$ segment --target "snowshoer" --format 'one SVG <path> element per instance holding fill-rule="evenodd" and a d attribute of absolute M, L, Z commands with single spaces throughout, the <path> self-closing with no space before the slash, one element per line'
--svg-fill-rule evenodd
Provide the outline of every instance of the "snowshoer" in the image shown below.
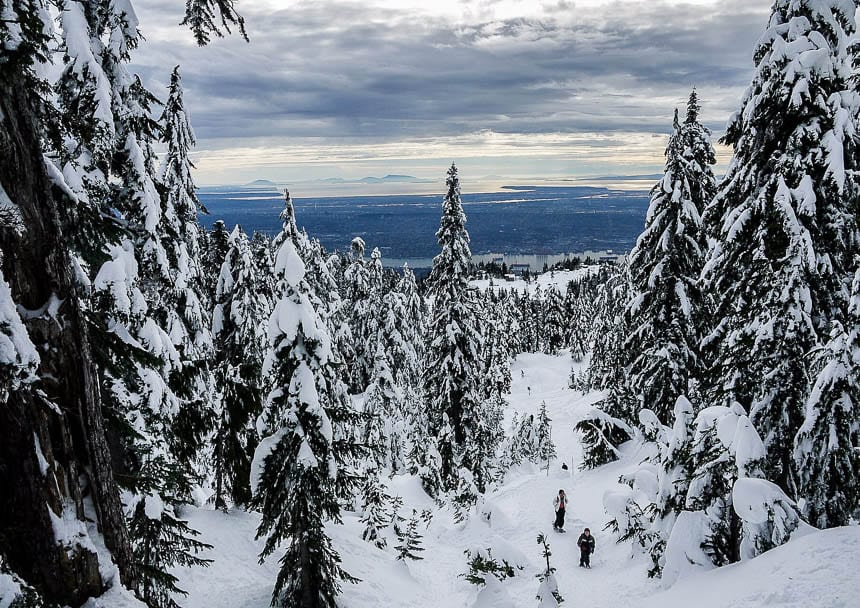
<path fill-rule="evenodd" d="M 591 534 L 589 528 L 585 528 L 584 532 L 580 536 L 577 542 L 580 549 L 581 554 L 579 566 L 581 567 L 590 568 L 590 555 L 595 551 L 595 539 Z"/>
<path fill-rule="evenodd" d="M 558 494 L 554 500 L 554 507 L 556 515 L 555 521 L 553 525 L 554 530 L 561 532 L 564 532 L 564 525 L 565 513 L 567 502 L 565 493 L 563 489 L 560 489 Z"/>

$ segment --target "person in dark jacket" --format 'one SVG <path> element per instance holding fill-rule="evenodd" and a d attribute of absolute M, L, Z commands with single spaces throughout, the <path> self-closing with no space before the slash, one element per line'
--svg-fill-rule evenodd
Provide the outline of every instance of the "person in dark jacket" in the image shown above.
<path fill-rule="evenodd" d="M 567 502 L 565 493 L 563 489 L 560 489 L 558 495 L 554 500 L 554 507 L 556 515 L 555 521 L 553 525 L 554 530 L 563 532 L 566 507 Z"/>
<path fill-rule="evenodd" d="M 585 528 L 584 532 L 580 536 L 577 542 L 580 549 L 581 554 L 579 566 L 581 567 L 590 568 L 590 555 L 595 551 L 595 539 L 591 534 L 589 528 Z"/>

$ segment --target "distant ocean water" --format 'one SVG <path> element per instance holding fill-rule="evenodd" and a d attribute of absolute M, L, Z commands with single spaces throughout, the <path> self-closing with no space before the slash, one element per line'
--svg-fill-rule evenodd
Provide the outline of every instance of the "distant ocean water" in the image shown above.
<path fill-rule="evenodd" d="M 612 251 L 623 254 L 632 247 L 643 228 L 649 193 L 593 187 L 543 187 L 517 186 L 506 187 L 500 192 L 462 194 L 473 254 L 501 253 L 515 255 L 541 256 L 589 251 Z M 388 261 L 410 259 L 413 266 L 439 253 L 435 233 L 438 228 L 443 196 L 439 195 L 405 195 L 310 198 L 293 198 L 298 224 L 330 250 L 347 250 L 353 237 L 360 236 L 365 240 L 369 251 L 377 246 Z M 239 223 L 246 232 L 262 231 L 274 235 L 281 229 L 279 214 L 283 206 L 283 195 L 274 189 L 239 187 L 201 188 L 198 195 L 210 213 L 200 218 L 203 225 L 211 227 L 215 220 L 222 219 L 230 227 Z"/>

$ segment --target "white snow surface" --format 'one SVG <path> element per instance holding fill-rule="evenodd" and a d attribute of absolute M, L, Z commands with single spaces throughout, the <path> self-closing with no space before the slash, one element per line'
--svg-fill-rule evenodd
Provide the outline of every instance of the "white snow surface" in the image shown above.
<path fill-rule="evenodd" d="M 544 293 L 549 287 L 565 295 L 569 281 L 578 280 L 596 273 L 601 269 L 599 265 L 582 266 L 575 270 L 565 270 L 542 273 L 526 282 L 521 276 L 512 281 L 496 278 L 492 278 L 493 289 L 497 291 L 507 290 L 522 293 L 534 294 L 538 288 Z M 490 289 L 490 279 L 471 280 L 470 284 L 482 290 Z"/>
<path fill-rule="evenodd" d="M 40 362 L 40 358 L 22 321 L 12 296 L 11 289 L 0 271 L 0 372 L 11 374 L 13 388 L 21 380 L 28 381 L 33 377 L 33 373 Z M 7 367 L 14 371 L 6 372 Z"/>
<path fill-rule="evenodd" d="M 799 608 L 803 607 L 840 608 L 855 607 L 860 588 L 853 564 L 860 560 L 860 526 L 805 533 L 781 547 L 736 565 L 707 571 L 697 567 L 685 572 L 671 588 L 665 590 L 659 580 L 647 579 L 648 557 L 632 553 L 630 543 L 616 544 L 612 534 L 602 529 L 608 518 L 602 505 L 605 491 L 624 489 L 616 482 L 620 474 L 635 472 L 643 456 L 632 443 L 622 446 L 622 459 L 595 470 L 580 472 L 581 446 L 573 426 L 602 394 L 583 394 L 566 387 L 572 362 L 564 355 L 522 354 L 512 366 L 513 384 L 506 424 L 515 412 L 537 415 L 542 401 L 546 402 L 560 459 L 548 471 L 526 464 L 510 472 L 503 486 L 490 493 L 463 524 L 455 524 L 451 510 L 437 508 L 414 477 L 402 474 L 388 481 L 388 493 L 402 497 L 404 514 L 431 508 L 434 516 L 428 528 L 420 527 L 423 538 L 423 561 L 396 561 L 393 534 L 387 529 L 389 549 L 382 550 L 361 539 L 362 526 L 359 512 L 345 511 L 342 525 L 330 525 L 328 530 L 348 572 L 362 580 L 357 585 L 344 584 L 341 608 L 410 608 L 535 607 L 540 583 L 535 576 L 545 567 L 536 540 L 538 532 L 548 533 L 559 591 L 566 601 L 563 606 L 662 608 Z M 185 608 L 267 608 L 281 552 L 257 563 L 263 540 L 254 540 L 260 516 L 238 510 L 228 513 L 191 507 L 182 514 L 213 548 L 202 556 L 216 560 L 209 568 L 176 569 L 180 587 L 190 592 L 188 598 L 177 598 Z M 497 557 L 524 566 L 514 577 L 480 590 L 458 575 L 467 571 L 465 551 L 488 549 Z M 576 538 L 587 525 L 597 539 L 591 570 L 579 569 Z M 552 499 L 562 487 L 569 496 L 565 535 L 552 532 Z M 254 461 L 267 450 L 262 444 Z M 571 469 L 562 471 L 561 460 Z"/>
<path fill-rule="evenodd" d="M 22 591 L 21 585 L 20 585 L 18 580 L 9 574 L 4 573 L 0 573 L 0 608 L 9 608 L 12 602 Z"/>

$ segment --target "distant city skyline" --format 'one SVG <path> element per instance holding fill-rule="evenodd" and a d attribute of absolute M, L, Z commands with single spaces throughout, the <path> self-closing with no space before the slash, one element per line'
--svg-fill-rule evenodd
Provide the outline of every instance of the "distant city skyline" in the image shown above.
<path fill-rule="evenodd" d="M 754 46 L 766 23 L 770 0 L 631 0 L 529 1 L 446 0 L 426 7 L 420 0 L 326 0 L 314 1 L 241 0 L 236 4 L 246 20 L 250 44 L 236 36 L 214 41 L 208 49 L 198 49 L 180 22 L 182 6 L 174 0 L 140 0 L 136 5 L 146 40 L 135 54 L 134 68 L 160 97 L 168 76 L 162 65 L 181 64 L 189 112 L 198 137 L 195 179 L 202 185 L 247 183 L 255 179 L 294 182 L 336 177 L 351 179 L 395 173 L 442 181 L 446 165 L 455 160 L 466 176 L 498 175 L 512 181 L 610 175 L 650 174 L 659 171 L 674 108 L 682 109 L 693 86 L 700 92 L 703 121 L 718 137 L 750 79 Z M 718 146 L 719 171 L 729 160 L 729 150 Z"/>

